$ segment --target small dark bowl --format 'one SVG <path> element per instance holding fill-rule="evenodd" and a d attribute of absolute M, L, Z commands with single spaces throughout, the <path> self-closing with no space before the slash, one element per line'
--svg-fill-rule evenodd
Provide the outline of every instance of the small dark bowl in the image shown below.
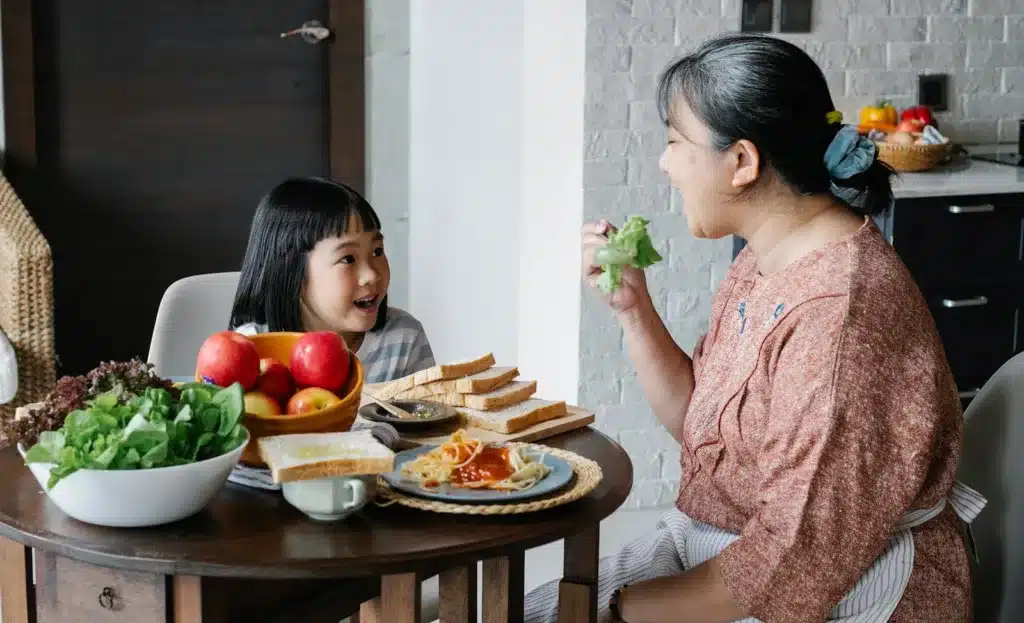
<path fill-rule="evenodd" d="M 368 403 L 359 409 L 359 415 L 368 420 L 389 424 L 400 430 L 424 429 L 446 423 L 459 417 L 458 413 L 453 407 L 427 401 L 417 400 L 397 400 L 390 403 L 399 408 L 414 414 L 418 411 L 428 410 L 433 413 L 428 417 L 413 419 L 403 419 L 394 416 L 381 406 L 375 403 Z"/>

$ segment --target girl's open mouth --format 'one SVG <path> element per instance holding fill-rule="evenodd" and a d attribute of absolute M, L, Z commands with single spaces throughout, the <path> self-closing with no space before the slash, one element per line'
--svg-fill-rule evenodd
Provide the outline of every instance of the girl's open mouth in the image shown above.
<path fill-rule="evenodd" d="M 371 295 L 354 301 L 354 305 L 359 309 L 365 311 L 370 311 L 375 309 L 379 299 L 377 295 Z"/>

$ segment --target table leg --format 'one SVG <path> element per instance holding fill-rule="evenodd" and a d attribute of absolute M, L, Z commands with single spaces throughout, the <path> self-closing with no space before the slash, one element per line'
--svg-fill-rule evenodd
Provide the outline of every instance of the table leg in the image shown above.
<path fill-rule="evenodd" d="M 485 560 L 483 566 L 482 606 L 484 623 L 521 623 L 524 617 L 524 552 L 518 552 L 508 556 Z"/>
<path fill-rule="evenodd" d="M 599 562 L 599 526 L 595 525 L 565 539 L 564 546 L 564 563 L 563 578 L 559 587 L 559 623 L 597 623 L 598 566 Z"/>
<path fill-rule="evenodd" d="M 447 570 L 441 573 L 439 579 L 440 623 L 477 623 L 477 567 L 474 563 L 469 566 Z"/>
<path fill-rule="evenodd" d="M 227 623 L 228 619 L 226 600 L 222 599 L 223 591 L 211 590 L 212 579 L 196 576 L 173 576 L 171 582 L 171 593 L 173 617 L 169 623 Z"/>
<path fill-rule="evenodd" d="M 32 553 L 30 548 L 9 539 L 0 537 L 0 603 L 0 622 L 5 623 L 32 623 L 36 620 L 35 605 L 35 593 L 32 574 Z"/>
<path fill-rule="evenodd" d="M 358 619 L 359 623 L 421 623 L 421 578 L 415 573 L 394 574 L 381 577 L 381 592 L 379 597 L 361 604 Z"/>

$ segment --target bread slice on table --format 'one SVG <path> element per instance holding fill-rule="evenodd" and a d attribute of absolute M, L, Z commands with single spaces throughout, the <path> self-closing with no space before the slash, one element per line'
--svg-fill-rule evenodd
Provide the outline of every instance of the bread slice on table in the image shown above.
<path fill-rule="evenodd" d="M 433 367 L 406 376 L 382 383 L 374 383 L 364 386 L 364 390 L 379 400 L 386 401 L 393 400 L 400 393 L 431 382 L 463 377 L 487 370 L 495 365 L 495 356 L 490 351 L 484 356 L 461 362 L 456 362 L 452 364 L 439 364 Z"/>
<path fill-rule="evenodd" d="M 383 383 L 371 384 L 364 386 L 364 391 L 381 400 L 392 400 L 399 394 L 412 388 L 436 381 L 453 379 L 467 376 L 487 370 L 494 366 L 495 360 L 491 352 L 475 359 L 444 364 L 439 364 L 404 377 Z"/>
<path fill-rule="evenodd" d="M 535 398 L 530 398 L 522 402 L 502 409 L 488 411 L 462 407 L 455 408 L 466 420 L 468 425 L 504 434 L 515 433 L 538 423 L 562 417 L 568 413 L 565 401 L 552 401 Z"/>
<path fill-rule="evenodd" d="M 460 378 L 437 381 L 414 387 L 395 396 L 395 400 L 411 400 L 446 394 L 483 394 L 497 389 L 506 386 L 518 377 L 519 372 L 517 367 L 503 367 L 495 366 L 481 372 Z"/>
<path fill-rule="evenodd" d="M 507 407 L 523 402 L 535 394 L 537 385 L 536 381 L 518 381 L 484 394 L 465 394 L 455 393 L 429 396 L 425 396 L 423 400 L 455 407 L 464 407 L 484 411 L 490 411 Z"/>
<path fill-rule="evenodd" d="M 375 439 L 370 432 L 365 430 L 335 433 L 315 433 L 291 434 L 263 437 L 258 440 L 259 454 L 270 470 L 274 482 L 279 483 L 329 477 L 371 475 L 389 472 L 394 469 L 395 455 L 393 451 Z"/>

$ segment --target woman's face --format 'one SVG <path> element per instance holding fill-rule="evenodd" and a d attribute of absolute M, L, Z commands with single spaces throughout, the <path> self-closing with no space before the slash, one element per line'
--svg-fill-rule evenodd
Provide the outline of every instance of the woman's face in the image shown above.
<path fill-rule="evenodd" d="M 384 251 L 383 235 L 378 231 L 363 231 L 361 219 L 355 216 L 350 220 L 347 233 L 322 240 L 308 253 L 306 277 L 302 294 L 302 316 L 306 330 L 330 330 L 340 333 L 361 333 L 369 331 L 375 324 L 379 307 L 388 290 L 391 269 Z"/>
<path fill-rule="evenodd" d="M 659 160 L 659 165 L 674 187 L 681 193 L 683 211 L 692 235 L 702 238 L 718 238 L 735 232 L 738 220 L 744 212 L 741 202 L 733 201 L 744 187 L 756 180 L 756 155 L 749 153 L 754 146 L 743 140 L 721 152 L 713 148 L 711 132 L 691 111 L 681 99 L 674 107 L 674 118 L 668 129 L 668 143 Z"/>

